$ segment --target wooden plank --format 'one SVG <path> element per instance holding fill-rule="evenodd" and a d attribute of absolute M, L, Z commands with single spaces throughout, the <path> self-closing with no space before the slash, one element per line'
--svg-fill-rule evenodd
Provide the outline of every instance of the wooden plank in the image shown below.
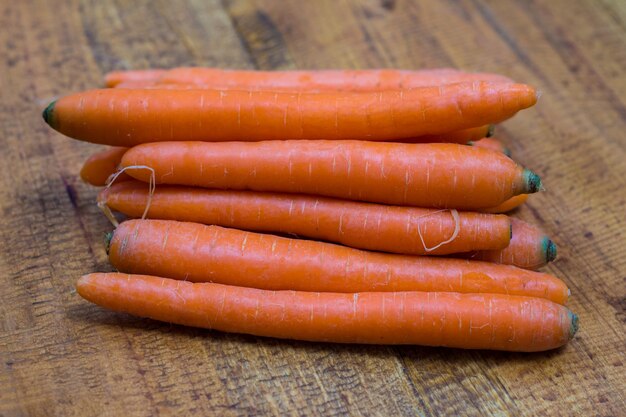
<path fill-rule="evenodd" d="M 626 160 L 624 141 L 626 37 L 622 2 L 601 1 L 507 2 L 465 0 L 433 2 L 393 1 L 246 1 L 242 0 L 169 2 L 127 1 L 69 1 L 63 2 L 23 2 L 0 4 L 0 39 L 7 56 L 0 64 L 3 99 L 0 103 L 0 212 L 3 216 L 0 231 L 0 415 L 157 415 L 161 414 L 280 415 L 619 415 L 626 407 L 624 391 L 625 266 L 624 219 Z M 544 176 L 547 192 L 535 195 L 517 215 L 542 226 L 559 244 L 560 258 L 547 269 L 566 280 L 572 289 L 571 308 L 581 315 L 581 332 L 564 350 L 532 355 L 411 347 L 340 346 L 282 341 L 183 328 L 108 312 L 82 301 L 72 289 L 77 277 L 90 271 L 110 271 L 100 236 L 111 227 L 93 204 L 97 192 L 76 178 L 82 161 L 97 147 L 63 138 L 49 130 L 40 119 L 42 106 L 60 94 L 99 86 L 104 72 L 112 69 L 161 67 L 191 65 L 272 69 L 304 68 L 453 67 L 503 73 L 538 86 L 544 92 L 539 105 L 504 123 L 497 132 L 519 160 Z"/>

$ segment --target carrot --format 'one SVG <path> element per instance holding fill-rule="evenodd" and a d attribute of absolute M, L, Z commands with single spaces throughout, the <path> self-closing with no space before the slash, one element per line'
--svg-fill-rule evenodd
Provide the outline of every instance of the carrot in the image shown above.
<path fill-rule="evenodd" d="M 122 89 L 131 89 L 154 88 L 162 88 L 166 87 L 157 85 L 154 80 L 146 79 L 148 80 L 134 80 L 124 81 L 117 84 L 113 86 L 113 88 Z"/>
<path fill-rule="evenodd" d="M 510 220 L 507 216 L 468 212 L 452 213 L 446 210 L 391 206 L 301 195 L 237 191 L 206 190 L 200 188 L 162 185 L 156 188 L 149 205 L 148 218 L 188 221 L 255 231 L 294 234 L 314 239 L 340 243 L 350 247 L 387 252 L 420 255 L 441 255 L 483 249 L 501 249 L 509 245 L 510 237 Z M 144 183 L 133 181 L 116 184 L 101 193 L 98 198 L 99 203 L 128 216 L 137 218 L 142 216 L 148 201 L 149 192 Z"/>
<path fill-rule="evenodd" d="M 486 209 L 482 209 L 479 211 L 486 213 L 495 213 L 493 214 L 501 213 L 505 213 L 513 210 L 520 206 L 526 202 L 529 196 L 528 194 L 521 194 L 516 196 L 512 197 L 499 205 L 491 208 Z"/>
<path fill-rule="evenodd" d="M 96 186 L 104 186 L 108 178 L 117 171 L 123 155 L 128 149 L 123 147 L 114 147 L 101 151 L 90 156 L 84 164 L 80 172 L 81 179 L 89 184 Z M 116 179 L 117 182 L 125 181 L 133 179 L 125 173 L 121 173 Z"/>
<path fill-rule="evenodd" d="M 399 140 L 399 141 L 407 143 L 460 143 L 464 144 L 473 141 L 490 136 L 492 135 L 495 128 L 495 125 L 486 125 L 472 128 L 435 135 L 427 135 L 414 138 L 410 138 Z"/>
<path fill-rule="evenodd" d="M 113 71 L 106 74 L 104 79 L 106 87 L 114 87 L 123 82 L 138 81 L 155 81 L 166 72 L 165 70 L 153 69 L 147 70 L 131 70 Z"/>
<path fill-rule="evenodd" d="M 476 82 L 400 90 L 365 93 L 344 92 L 302 93 L 259 91 L 115 89 L 92 90 L 64 97 L 50 104 L 43 112 L 44 119 L 51 127 L 72 138 L 116 146 L 130 146 L 147 142 L 180 140 L 229 141 L 254 141 L 278 139 L 359 139 L 379 141 L 445 133 L 498 122 L 512 116 L 520 110 L 532 106 L 536 101 L 536 92 L 532 87 L 521 84 L 499 84 Z"/>
<path fill-rule="evenodd" d="M 412 71 L 408 70 L 381 69 L 375 70 L 327 70 L 271 71 L 230 70 L 213 68 L 174 68 L 159 76 L 158 83 L 163 84 L 173 83 L 178 84 L 194 84 L 204 88 L 227 89 L 263 89 L 296 91 L 300 92 L 309 91 L 377 91 L 395 89 L 403 89 L 463 82 L 483 81 L 513 83 L 511 79 L 498 74 L 486 73 L 471 73 L 448 68 Z"/>
<path fill-rule="evenodd" d="M 87 300 L 109 309 L 177 324 L 261 336 L 323 342 L 380 344 L 411 344 L 476 349 L 491 349 L 511 351 L 543 351 L 559 347 L 571 340 L 578 328 L 578 317 L 565 307 L 545 299 L 497 294 L 470 294 L 427 292 L 402 292 L 330 293 L 287 291 L 271 291 L 209 283 L 193 283 L 151 276 L 110 273 L 97 273 L 81 276 L 76 285 L 78 293 Z"/>
<path fill-rule="evenodd" d="M 478 251 L 469 255 L 471 259 L 498 263 L 503 264 L 514 265 L 518 267 L 533 270 L 543 266 L 555 259 L 557 255 L 557 248 L 555 243 L 537 227 L 533 225 L 518 219 L 511 218 L 512 227 L 512 238 L 508 247 L 501 250 L 496 250 Z"/>
<path fill-rule="evenodd" d="M 496 206 L 514 195 L 535 192 L 541 187 L 539 177 L 502 155 L 484 149 L 455 144 L 409 144 L 350 141 L 301 141 L 286 141 L 213 143 L 197 142 L 168 142 L 143 144 L 130 149 L 122 159 L 121 167 L 141 165 L 154 168 L 157 183 L 196 186 L 209 188 L 309 194 L 405 206 L 469 209 Z M 128 174 L 147 183 L 149 177 L 147 170 L 133 170 Z"/>
<path fill-rule="evenodd" d="M 504 154 L 509 157 L 511 157 L 511 150 L 504 146 L 504 145 L 501 141 L 493 137 L 485 137 L 478 140 L 469 140 L 468 145 L 490 149 Z"/>
<path fill-rule="evenodd" d="M 334 292 L 401 291 L 459 292 L 464 293 L 495 293 L 530 296 L 549 299 L 560 304 L 566 304 L 569 289 L 562 281 L 550 275 L 492 263 L 435 257 L 420 257 L 363 251 L 338 245 L 310 240 L 293 239 L 195 223 L 166 220 L 129 220 L 120 224 L 112 234 L 108 250 L 110 263 L 120 272 L 161 276 L 195 282 L 210 282 L 272 290 L 288 290 Z"/>

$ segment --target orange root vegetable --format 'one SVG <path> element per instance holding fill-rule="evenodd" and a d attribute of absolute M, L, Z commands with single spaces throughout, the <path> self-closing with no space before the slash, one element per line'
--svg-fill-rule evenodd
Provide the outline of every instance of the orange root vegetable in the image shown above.
<path fill-rule="evenodd" d="M 44 121 L 59 132 L 75 139 L 116 146 L 131 146 L 147 142 L 200 140 L 205 141 L 249 141 L 299 139 L 355 139 L 381 141 L 440 134 L 498 122 L 512 116 L 519 111 L 535 104 L 537 97 L 534 88 L 523 84 L 499 84 L 475 82 L 416 88 L 407 90 L 390 90 L 368 93 L 341 92 L 307 93 L 278 92 L 262 90 L 258 91 L 118 89 L 114 88 L 87 91 L 63 97 L 49 105 L 43 112 Z"/>
<path fill-rule="evenodd" d="M 472 146 L 480 147 L 493 150 L 504 154 L 509 157 L 511 157 L 511 151 L 506 147 L 504 145 L 501 141 L 493 137 L 485 137 L 478 140 L 471 140 L 467 143 Z"/>
<path fill-rule="evenodd" d="M 453 292 L 466 293 L 497 293 L 545 298 L 561 304 L 566 304 L 569 289 L 562 281 L 550 275 L 509 266 L 448 258 L 406 256 L 364 251 L 318 241 L 293 239 L 201 224 L 166 220 L 130 220 L 120 224 L 111 237 L 108 251 L 111 264 L 121 272 L 160 276 L 194 282 L 210 282 L 272 290 L 288 290 L 334 292 L 401 291 Z"/>
<path fill-rule="evenodd" d="M 516 194 L 536 192 L 540 187 L 540 179 L 533 172 L 524 169 L 506 156 L 484 149 L 455 144 L 408 144 L 353 141 L 301 141 L 236 142 L 226 143 L 187 142 L 164 142 L 139 145 L 127 151 L 122 160 L 121 167 L 142 165 L 154 168 L 157 184 L 169 184 L 199 186 L 207 188 L 308 194 L 404 206 L 468 209 L 494 207 Z M 146 183 L 150 177 L 146 170 L 132 170 L 128 174 Z"/>
<path fill-rule="evenodd" d="M 294 71 L 264 71 L 228 70 L 213 68 L 176 68 L 168 71 L 159 77 L 158 83 L 194 84 L 204 88 L 225 89 L 254 89 L 287 90 L 300 92 L 309 91 L 377 91 L 395 89 L 406 89 L 462 82 L 487 81 L 491 82 L 514 83 L 511 79 L 498 74 L 486 73 L 470 73 L 448 68 L 412 71 L 408 70 L 381 69 L 377 70 L 316 70 Z"/>
<path fill-rule="evenodd" d="M 418 255 L 440 255 L 484 249 L 501 249 L 509 245 L 510 238 L 510 220 L 507 216 L 468 212 L 452 213 L 448 210 L 444 210 L 391 206 L 303 195 L 281 194 L 244 191 L 228 191 L 212 190 L 190 187 L 162 185 L 156 188 L 150 203 L 147 218 L 188 221 L 254 231 L 292 234 L 314 239 L 340 243 L 355 248 L 387 252 Z M 110 208 L 131 217 L 141 217 L 148 203 L 149 191 L 144 182 L 128 181 L 103 190 L 98 199 L 100 205 L 105 204 Z"/>
<path fill-rule="evenodd" d="M 163 88 L 158 86 L 153 80 L 137 80 L 125 81 L 115 85 L 114 88 L 121 89 L 131 89 L 154 88 Z"/>
<path fill-rule="evenodd" d="M 131 70 L 113 71 L 106 74 L 104 79 L 106 87 L 114 87 L 124 82 L 149 81 L 155 81 L 166 72 L 165 70 L 153 69 L 148 70 Z"/>
<path fill-rule="evenodd" d="M 557 246 L 546 234 L 537 227 L 533 225 L 518 219 L 511 218 L 512 228 L 512 237 L 508 247 L 501 250 L 496 250 L 478 251 L 469 255 L 470 259 L 492 262 L 502 264 L 514 265 L 518 267 L 533 270 L 541 267 L 554 260 L 557 255 Z"/>
<path fill-rule="evenodd" d="M 108 309 L 177 324 L 261 336 L 323 342 L 380 344 L 410 344 L 475 349 L 491 349 L 511 351 L 542 351 L 560 347 L 573 338 L 578 326 L 578 317 L 565 307 L 544 299 L 496 294 L 473 294 L 418 292 L 325 293 L 292 291 L 271 291 L 209 283 L 193 283 L 158 277 L 115 273 L 104 274 L 98 273 L 82 276 L 77 283 L 77 291 L 83 298 Z"/>
<path fill-rule="evenodd" d="M 486 125 L 482 126 L 436 135 L 429 135 L 399 140 L 399 142 L 410 143 L 459 143 L 466 144 L 466 143 L 490 136 L 494 130 L 494 125 Z"/>
<path fill-rule="evenodd" d="M 123 155 L 128 149 L 124 147 L 113 147 L 103 151 L 99 151 L 87 159 L 80 172 L 81 179 L 89 184 L 96 186 L 105 186 L 108 178 L 117 171 Z M 124 173 L 122 173 L 116 178 L 116 182 L 126 181 L 132 178 Z"/>
<path fill-rule="evenodd" d="M 493 214 L 501 213 L 505 213 L 513 210 L 520 206 L 526 202 L 529 196 L 528 194 L 522 194 L 512 197 L 501 204 L 497 206 L 490 208 L 486 209 L 482 209 L 479 211 L 486 213 L 495 213 Z"/>

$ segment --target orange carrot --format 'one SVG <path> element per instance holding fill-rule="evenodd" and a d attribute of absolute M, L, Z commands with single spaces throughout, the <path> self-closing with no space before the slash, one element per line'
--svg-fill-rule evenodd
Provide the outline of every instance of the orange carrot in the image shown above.
<path fill-rule="evenodd" d="M 138 81 L 156 81 L 161 76 L 165 74 L 166 70 L 153 69 L 148 70 L 130 70 L 114 71 L 110 72 L 105 75 L 105 83 L 106 87 L 114 87 L 123 82 Z"/>
<path fill-rule="evenodd" d="M 578 326 L 578 317 L 565 307 L 545 299 L 497 294 L 471 294 L 424 292 L 402 292 L 330 293 L 287 291 L 271 291 L 209 283 L 193 283 L 150 276 L 110 273 L 85 275 L 77 281 L 77 291 L 84 298 L 103 307 L 135 315 L 178 324 L 253 335 L 302 340 L 344 343 L 393 344 L 411 344 L 476 349 L 492 349 L 512 351 L 542 351 L 557 348 L 567 343 L 574 335 Z"/>
<path fill-rule="evenodd" d="M 154 80 L 146 79 L 148 80 L 133 80 L 121 82 L 112 87 L 119 89 L 132 89 L 153 88 L 164 88 L 165 86 L 160 87 L 156 84 Z M 182 87 L 177 87 L 180 88 Z M 196 88 L 198 87 L 193 87 Z"/>
<path fill-rule="evenodd" d="M 513 210 L 520 206 L 526 202 L 529 196 L 528 194 L 522 194 L 512 197 L 499 205 L 491 208 L 486 209 L 482 209 L 479 211 L 486 213 L 505 213 Z"/>
<path fill-rule="evenodd" d="M 82 180 L 94 186 L 104 186 L 108 178 L 117 171 L 123 155 L 128 149 L 123 147 L 113 147 L 103 151 L 99 151 L 87 159 L 80 172 Z M 122 173 L 116 178 L 116 182 L 126 181 L 132 178 L 124 173 Z"/>
<path fill-rule="evenodd" d="M 498 122 L 537 102 L 534 88 L 521 84 L 499 84 L 476 82 L 401 90 L 357 93 L 350 92 L 302 93 L 259 91 L 114 89 L 93 90 L 64 97 L 50 104 L 43 112 L 44 119 L 51 127 L 70 137 L 86 141 L 117 146 L 130 146 L 147 142 L 179 140 L 226 141 L 249 141 L 295 139 L 358 139 L 379 141 L 440 134 Z"/>
<path fill-rule="evenodd" d="M 335 292 L 400 291 L 458 292 L 463 293 L 495 293 L 530 296 L 549 299 L 560 304 L 566 304 L 569 289 L 562 281 L 550 275 L 509 266 L 484 262 L 434 257 L 420 257 L 363 251 L 318 241 L 293 239 L 195 223 L 166 220 L 129 220 L 120 224 L 112 234 L 108 251 L 111 264 L 120 272 L 161 276 L 195 282 L 210 282 L 272 290 L 289 290 Z"/>
<path fill-rule="evenodd" d="M 156 188 L 149 205 L 148 218 L 188 221 L 262 232 L 278 232 L 338 243 L 357 248 L 396 253 L 420 255 L 440 255 L 484 249 L 501 249 L 509 245 L 510 238 L 510 220 L 507 216 L 469 212 L 452 213 L 446 210 L 391 206 L 303 195 L 267 193 L 244 191 L 228 191 L 212 190 L 190 187 L 162 185 Z M 141 218 L 148 203 L 149 191 L 143 182 L 128 181 L 104 190 L 98 197 L 99 202 L 130 217 Z"/>
<path fill-rule="evenodd" d="M 461 143 L 463 144 L 493 135 L 494 125 L 485 125 L 480 127 L 471 128 L 435 135 L 427 135 L 414 138 L 410 138 L 399 140 L 397 141 L 408 143 Z"/>
<path fill-rule="evenodd" d="M 557 255 L 557 248 L 555 243 L 543 232 L 535 226 L 519 219 L 511 218 L 512 227 L 512 238 L 508 247 L 501 250 L 496 250 L 478 251 L 468 256 L 472 259 L 498 263 L 503 264 L 514 265 L 518 267 L 533 270 L 543 266 L 555 259 Z"/>
<path fill-rule="evenodd" d="M 187 142 L 164 142 L 139 145 L 127 151 L 122 160 L 121 167 L 142 165 L 154 168 L 157 183 L 196 186 L 217 189 L 250 190 L 309 194 L 405 206 L 469 209 L 496 206 L 514 195 L 535 192 L 540 188 L 540 179 L 533 172 L 524 169 L 505 156 L 488 150 L 455 144 L 408 144 L 353 141 L 299 141 L 238 142 L 224 143 Z M 150 173 L 146 170 L 131 170 L 128 174 L 147 183 Z"/>
<path fill-rule="evenodd" d="M 493 137 L 485 137 L 478 140 L 472 140 L 468 142 L 468 145 L 490 149 L 504 154 L 509 157 L 511 157 L 511 151 L 506 147 L 504 145 L 501 141 Z"/>
<path fill-rule="evenodd" d="M 323 70 L 277 71 L 231 70 L 212 68 L 174 68 L 159 76 L 158 83 L 163 84 L 173 83 L 194 84 L 204 88 L 225 89 L 265 89 L 278 91 L 282 90 L 299 91 L 377 91 L 395 89 L 403 89 L 463 82 L 483 81 L 513 83 L 511 79 L 498 74 L 486 73 L 470 73 L 448 68 L 412 71 L 408 70 L 381 69 L 375 70 Z"/>

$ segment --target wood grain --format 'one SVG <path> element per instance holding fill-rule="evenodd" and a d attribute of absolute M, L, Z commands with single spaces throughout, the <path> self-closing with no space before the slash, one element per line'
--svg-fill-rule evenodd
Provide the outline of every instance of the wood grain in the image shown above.
<path fill-rule="evenodd" d="M 468 0 L 426 1 L 199 1 L 29 1 L 0 3 L 0 42 L 5 57 L 0 63 L 0 147 L 0 367 L 0 416 L 182 415 L 621 415 L 626 410 L 625 373 L 626 281 L 625 192 L 626 180 L 626 9 L 621 1 L 512 2 Z M 572 289 L 571 308 L 581 316 L 581 331 L 567 347 L 555 352 L 531 355 L 416 347 L 342 346 L 282 341 L 184 328 L 108 312 L 82 301 L 73 290 L 74 281 L 85 272 L 111 270 L 100 240 L 110 226 L 94 205 L 96 191 L 78 181 L 79 165 L 97 147 L 63 138 L 46 127 L 39 116 L 45 104 L 61 94 L 99 86 L 106 70 L 171 66 L 196 65 L 262 69 L 403 67 L 410 68 L 449 66 L 472 70 L 498 72 L 537 86 L 544 92 L 538 105 L 500 126 L 496 134 L 512 149 L 515 158 L 543 175 L 547 191 L 536 196 L 516 215 L 543 227 L 559 245 L 559 259 L 546 269 L 564 279 Z"/>

